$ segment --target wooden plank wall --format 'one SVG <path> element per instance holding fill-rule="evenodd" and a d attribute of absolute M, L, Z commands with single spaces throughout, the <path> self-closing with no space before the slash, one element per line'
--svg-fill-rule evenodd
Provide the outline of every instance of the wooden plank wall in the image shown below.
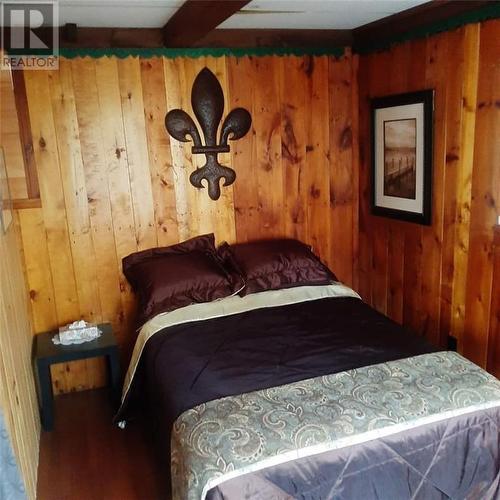
<path fill-rule="evenodd" d="M 493 273 L 492 296 L 490 324 L 488 343 L 488 363 L 487 367 L 490 372 L 500 379 L 500 224 L 495 228 L 493 259 Z"/>
<path fill-rule="evenodd" d="M 129 253 L 158 245 L 168 245 L 202 233 L 215 232 L 218 241 L 237 241 L 290 235 L 309 243 L 346 283 L 356 285 L 358 194 L 357 135 L 357 58 L 348 53 L 340 59 L 325 57 L 294 57 L 167 59 L 114 58 L 60 60 L 59 72 L 35 71 L 25 73 L 26 91 L 42 207 L 19 210 L 26 270 L 36 333 L 79 318 L 94 321 L 111 321 L 126 357 L 134 341 L 134 299 L 121 270 L 121 259 Z M 190 110 L 190 95 L 193 79 L 205 65 L 219 77 L 227 100 L 226 107 L 244 106 L 253 114 L 253 127 L 245 138 L 234 143 L 230 154 L 220 155 L 223 162 L 234 167 L 238 176 L 234 185 L 223 190 L 219 201 L 210 200 L 205 190 L 196 190 L 187 179 L 195 166 L 201 166 L 202 158 L 191 156 L 191 147 L 169 138 L 163 125 L 167 110 L 178 107 Z M 53 373 L 56 393 L 103 385 L 105 376 L 102 363 L 94 360 L 58 366 Z"/>
<path fill-rule="evenodd" d="M 4 150 L 5 160 L 8 170 L 9 184 L 12 198 L 16 199 L 18 198 L 23 199 L 28 198 L 26 178 L 22 154 L 22 150 L 18 119 L 13 91 L 13 83 L 10 72 L 6 71 L 1 71 L 2 76 L 0 82 L 0 94 L 2 97 L 2 108 L 0 132 L 0 142 Z"/>
<path fill-rule="evenodd" d="M 498 299 L 492 291 L 493 261 L 493 229 L 500 210 L 500 41 L 500 19 L 479 24 L 471 24 L 457 30 L 398 45 L 387 51 L 361 57 L 359 74 L 361 167 L 360 171 L 359 270 L 359 288 L 363 297 L 378 309 L 437 343 L 445 344 L 448 333 L 457 336 L 460 351 L 481 366 L 486 366 L 489 324 L 498 312 Z M 435 115 L 432 225 L 426 227 L 370 215 L 370 152 L 369 97 L 426 89 L 435 88 Z"/>
<path fill-rule="evenodd" d="M 13 447 L 24 481 L 28 498 L 34 499 L 36 495 L 36 484 L 40 427 L 31 361 L 32 329 L 29 310 L 29 299 L 24 276 L 19 230 L 15 218 L 5 235 L 0 228 L 0 407 L 5 417 Z M 22 178 L 24 168 L 20 146 L 16 132 L 16 114 L 14 104 L 14 96 L 9 73 L 1 70 L 0 75 L 1 80 L 0 109 L 1 118 L 0 145 L 6 150 L 6 160 L 11 168 L 9 173 L 19 172 Z M 19 178 L 13 177 L 12 191 L 16 192 Z"/>

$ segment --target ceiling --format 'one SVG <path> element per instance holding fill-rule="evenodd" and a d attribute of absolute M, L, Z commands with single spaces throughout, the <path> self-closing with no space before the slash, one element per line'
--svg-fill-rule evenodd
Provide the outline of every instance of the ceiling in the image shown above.
<path fill-rule="evenodd" d="M 220 25 L 217 29 L 352 29 L 398 12 L 426 3 L 427 0 L 253 0 L 239 12 L 232 16 Z"/>
<path fill-rule="evenodd" d="M 80 27 L 157 28 L 164 26 L 167 22 L 184 2 L 184 0 L 59 0 L 59 23 L 62 27 L 67 23 L 75 23 Z"/>
<path fill-rule="evenodd" d="M 224 21 L 218 28 L 224 29 L 351 29 L 429 1 L 427 0 L 253 0 L 239 12 Z M 158 28 L 163 26 L 184 2 L 183 0 L 59 0 L 59 24 L 74 23 L 81 27 L 119 27 L 142 28 Z"/>

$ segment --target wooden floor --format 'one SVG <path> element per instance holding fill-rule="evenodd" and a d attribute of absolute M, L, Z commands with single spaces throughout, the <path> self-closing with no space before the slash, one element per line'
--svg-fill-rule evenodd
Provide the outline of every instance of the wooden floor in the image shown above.
<path fill-rule="evenodd" d="M 147 434 L 139 423 L 128 424 L 125 430 L 121 430 L 111 424 L 112 410 L 105 390 L 96 390 L 65 395 L 56 397 L 55 410 L 55 426 L 52 432 L 42 431 L 38 483 L 38 500 L 106 500 L 110 499 L 133 500 L 163 499 L 167 498 L 164 469 L 156 458 L 153 447 Z"/>

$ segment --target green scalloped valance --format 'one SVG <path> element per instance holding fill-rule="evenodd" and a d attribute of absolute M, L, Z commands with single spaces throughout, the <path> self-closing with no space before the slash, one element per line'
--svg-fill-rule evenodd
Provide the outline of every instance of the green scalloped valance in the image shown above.
<path fill-rule="evenodd" d="M 239 57 L 250 56 L 287 56 L 291 55 L 298 56 L 308 55 L 317 56 L 321 56 L 326 55 L 338 57 L 342 56 L 344 52 L 344 47 L 304 48 L 254 47 L 244 48 L 167 48 L 160 47 L 156 48 L 101 48 L 97 49 L 89 48 L 79 48 L 75 49 L 63 48 L 60 49 L 60 56 L 67 58 L 86 57 L 98 58 L 109 56 L 114 56 L 120 58 L 125 58 L 131 56 L 144 58 L 157 57 L 176 58 L 180 57 L 195 58 L 210 56 L 214 57 L 231 56 Z"/>

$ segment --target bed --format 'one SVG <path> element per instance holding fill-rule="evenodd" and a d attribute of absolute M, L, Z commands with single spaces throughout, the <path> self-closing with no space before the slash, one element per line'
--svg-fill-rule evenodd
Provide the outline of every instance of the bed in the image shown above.
<path fill-rule="evenodd" d="M 171 458 L 172 497 L 176 499 L 304 498 L 312 499 L 499 498 L 500 486 L 499 429 L 500 417 L 500 384 L 496 379 L 456 353 L 439 351 L 365 304 L 353 290 L 333 280 L 327 284 L 291 287 L 230 296 L 207 302 L 195 303 L 152 315 L 141 328 L 124 384 L 123 399 L 116 420 L 126 420 L 133 410 L 145 403 L 157 427 L 158 440 Z"/>

